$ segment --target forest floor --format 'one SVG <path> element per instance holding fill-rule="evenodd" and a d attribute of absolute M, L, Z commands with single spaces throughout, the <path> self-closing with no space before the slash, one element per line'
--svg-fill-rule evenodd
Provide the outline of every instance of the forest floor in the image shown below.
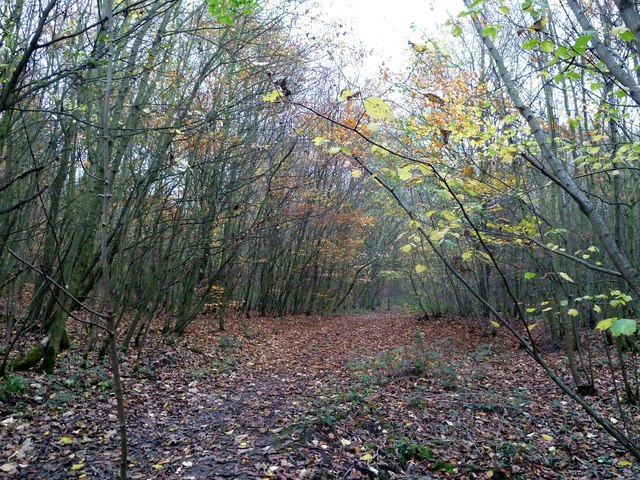
<path fill-rule="evenodd" d="M 123 363 L 129 435 L 129 473 L 131 479 L 304 478 L 494 478 L 551 479 L 640 478 L 640 467 L 582 412 L 576 409 L 517 346 L 500 332 L 496 337 L 484 335 L 472 319 L 445 318 L 424 322 L 402 313 L 376 313 L 329 318 L 309 317 L 231 319 L 228 332 L 219 333 L 213 321 L 204 318 L 193 324 L 179 344 L 165 345 L 158 336 L 145 352 L 144 376 L 131 374 L 135 351 Z M 65 351 L 56 377 L 28 373 L 16 377 L 0 408 L 0 470 L 9 478 L 114 478 L 119 455 L 115 403 L 105 365 L 81 369 L 81 350 Z M 560 365 L 561 357 L 553 352 L 545 354 L 551 363 Z M 606 407 L 607 396 L 590 398 Z"/>

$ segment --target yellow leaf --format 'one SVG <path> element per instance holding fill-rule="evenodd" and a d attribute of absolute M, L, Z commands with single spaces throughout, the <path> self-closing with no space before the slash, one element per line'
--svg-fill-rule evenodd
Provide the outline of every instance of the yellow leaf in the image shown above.
<path fill-rule="evenodd" d="M 328 140 L 322 137 L 318 137 L 320 136 L 316 137 L 315 137 L 313 141 L 316 146 L 320 146 L 328 142 Z"/>
<path fill-rule="evenodd" d="M 373 455 L 369 453 L 367 453 L 360 458 L 363 461 L 367 461 L 367 462 L 372 460 L 373 459 Z M 620 461 L 619 463 L 621 463 Z"/>
<path fill-rule="evenodd" d="M 613 318 L 608 318 L 601 321 L 596 325 L 596 329 L 603 331 L 608 330 L 617 319 L 616 317 L 611 317 Z"/>
<path fill-rule="evenodd" d="M 79 463 L 71 466 L 70 470 L 75 471 L 75 470 L 79 470 L 85 467 L 85 464 L 83 463 Z"/>
<path fill-rule="evenodd" d="M 404 253 L 411 253 L 411 252 L 413 249 L 413 245 L 409 244 L 407 244 L 400 248 L 400 250 Z"/>
<path fill-rule="evenodd" d="M 64 444 L 69 444 L 74 443 L 74 440 L 72 438 L 68 437 L 64 436 L 66 437 L 61 437 L 59 441 Z"/>
<path fill-rule="evenodd" d="M 346 439 L 341 439 L 340 441 L 343 446 L 347 446 L 351 444 L 351 441 L 350 441 Z"/>
<path fill-rule="evenodd" d="M 232 429 L 230 430 L 229 430 L 223 433 L 225 433 L 225 435 L 230 435 L 234 433 L 234 430 Z"/>
<path fill-rule="evenodd" d="M 473 257 L 473 252 L 471 251 L 467 251 L 463 253 L 462 254 L 461 256 L 464 261 L 466 261 Z"/>
<path fill-rule="evenodd" d="M 450 222 L 455 222 L 458 218 L 453 212 L 446 210 L 445 210 L 441 212 L 443 217 Z"/>
<path fill-rule="evenodd" d="M 602 309 L 601 308 L 599 305 L 594 305 L 593 310 L 597 313 L 601 313 Z"/>
<path fill-rule="evenodd" d="M 268 479 L 269 478 L 274 477 L 279 467 L 275 465 L 271 465 L 273 466 L 268 467 L 266 474 Z"/>
<path fill-rule="evenodd" d="M 494 472 L 492 470 L 487 472 L 486 473 L 486 477 L 488 478 L 492 478 L 494 476 Z"/>
<path fill-rule="evenodd" d="M 632 464 L 632 462 L 624 460 L 617 462 L 616 465 L 621 467 L 625 467 L 633 465 Z"/>
<path fill-rule="evenodd" d="M 574 308 L 570 309 L 569 308 L 568 312 L 567 312 L 569 316 L 571 316 L 575 317 L 579 316 L 579 311 L 576 309 L 572 309 Z"/>
<path fill-rule="evenodd" d="M 266 102 L 274 102 L 276 101 L 284 96 L 282 92 L 277 89 L 273 89 L 270 93 L 266 94 L 262 97 L 262 100 Z"/>
<path fill-rule="evenodd" d="M 163 468 L 163 464 L 159 463 L 157 464 L 152 465 L 152 468 L 157 469 L 161 469 Z"/>
<path fill-rule="evenodd" d="M 404 166 L 397 169 L 398 177 L 399 175 L 400 180 L 405 181 L 410 180 L 413 176 L 410 170 L 414 167 L 410 164 Z"/>
<path fill-rule="evenodd" d="M 488 262 L 491 262 L 491 257 L 488 253 L 483 251 L 479 251 L 478 253 Z"/>
<path fill-rule="evenodd" d="M 357 179 L 362 177 L 363 173 L 361 169 L 356 169 L 351 172 L 351 177 Z"/>
<path fill-rule="evenodd" d="M 414 43 L 410 41 L 409 44 L 413 50 L 420 54 L 425 53 L 423 52 L 427 51 L 427 47 L 424 45 L 419 45 Z"/>
<path fill-rule="evenodd" d="M 552 441 L 553 439 L 553 437 L 547 434 L 542 434 L 541 437 L 546 441 Z"/>
<path fill-rule="evenodd" d="M 339 99 L 342 101 L 346 100 L 353 92 L 353 90 L 349 88 L 346 88 L 341 91 Z"/>
<path fill-rule="evenodd" d="M 427 269 L 427 267 L 421 264 L 419 264 L 415 266 L 415 272 L 419 274 L 425 272 Z"/>
<path fill-rule="evenodd" d="M 499 323 L 495 321 L 491 321 L 491 323 L 495 328 L 499 328 L 500 326 L 500 324 Z"/>
<path fill-rule="evenodd" d="M 442 230 L 437 230 L 430 233 L 430 237 L 433 242 L 439 242 L 444 239 L 448 232 L 449 232 L 449 228 L 446 228 Z"/>
<path fill-rule="evenodd" d="M 369 116 L 371 118 L 375 120 L 392 120 L 392 113 L 391 108 L 385 101 L 378 97 L 369 97 L 364 100 L 364 104 L 366 112 Z"/>
<path fill-rule="evenodd" d="M 534 324 L 528 325 L 527 328 L 530 332 L 531 331 L 539 325 L 536 323 Z"/>
<path fill-rule="evenodd" d="M 558 274 L 559 276 L 567 281 L 572 282 L 570 283 L 575 283 L 574 281 L 567 273 L 563 272 L 558 272 Z"/>

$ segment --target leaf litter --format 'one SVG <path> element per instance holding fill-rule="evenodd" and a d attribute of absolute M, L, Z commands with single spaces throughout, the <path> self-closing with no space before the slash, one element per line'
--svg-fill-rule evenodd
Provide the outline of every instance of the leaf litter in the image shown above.
<path fill-rule="evenodd" d="M 144 355 L 144 368 L 132 372 L 137 352 L 131 351 L 122 362 L 128 419 L 130 478 L 214 479 L 379 478 L 544 478 L 553 479 L 638 478 L 638 465 L 581 411 L 577 410 L 509 338 L 483 335 L 475 320 L 446 317 L 423 323 L 402 311 L 330 317 L 300 316 L 281 318 L 231 318 L 228 332 L 218 332 L 215 322 L 203 316 L 194 323 L 179 342 L 163 342 L 158 332 Z M 0 412 L 0 475 L 14 478 L 114 478 L 119 455 L 117 425 L 110 383 L 104 367 L 82 368 L 82 352 L 65 352 L 56 376 L 21 374 L 27 388 L 3 401 Z M 548 352 L 548 361 L 563 370 L 561 354 Z M 607 409 L 605 397 L 592 400 Z"/>

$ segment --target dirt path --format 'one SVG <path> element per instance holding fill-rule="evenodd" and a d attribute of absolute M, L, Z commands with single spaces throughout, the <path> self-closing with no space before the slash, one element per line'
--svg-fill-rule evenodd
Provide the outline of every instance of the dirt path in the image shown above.
<path fill-rule="evenodd" d="M 567 402 L 522 353 L 507 339 L 480 336 L 470 322 L 451 318 L 421 324 L 408 315 L 381 314 L 333 318 L 301 317 L 282 319 L 253 319 L 248 326 L 238 318 L 223 335 L 206 319 L 191 328 L 181 345 L 167 346 L 159 344 L 149 350 L 147 378 L 125 378 L 129 417 L 131 478 L 168 478 L 183 479 L 247 478 L 634 478 L 639 471 L 623 454 L 607 447 L 609 440 Z M 3 462 L 17 463 L 15 478 L 112 478 L 118 454 L 112 399 L 107 386 L 95 381 L 102 373 L 81 371 L 73 354 L 65 360 L 66 376 L 76 383 L 34 376 L 22 399 L 8 406 L 0 433 L 7 439 Z M 126 373 L 131 360 L 122 365 Z"/>

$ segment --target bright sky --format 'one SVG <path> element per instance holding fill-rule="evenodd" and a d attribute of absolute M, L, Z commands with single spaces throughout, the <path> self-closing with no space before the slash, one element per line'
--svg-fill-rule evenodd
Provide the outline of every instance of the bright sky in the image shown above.
<path fill-rule="evenodd" d="M 439 26 L 451 17 L 456 17 L 463 8 L 462 0 L 315 0 L 326 18 L 352 28 L 354 44 L 360 42 L 375 51 L 374 58 L 368 62 L 369 68 L 376 69 L 383 62 L 399 67 L 407 56 L 408 40 L 419 43 L 423 33 L 436 34 Z"/>

